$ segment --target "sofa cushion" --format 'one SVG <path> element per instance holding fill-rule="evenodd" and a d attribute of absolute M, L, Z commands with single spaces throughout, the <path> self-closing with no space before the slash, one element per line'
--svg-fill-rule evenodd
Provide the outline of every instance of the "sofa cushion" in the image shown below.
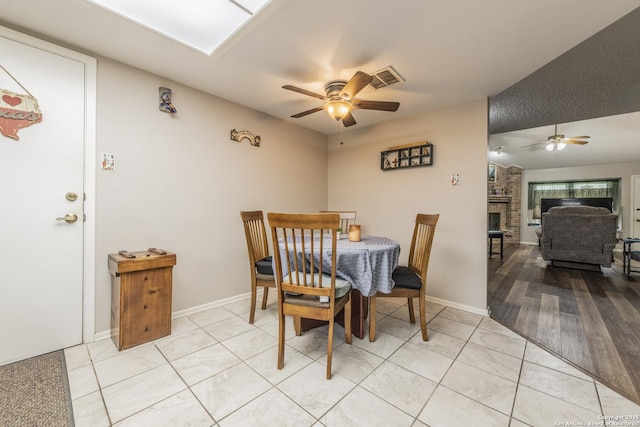
<path fill-rule="evenodd" d="M 551 215 L 608 215 L 612 213 L 606 208 L 582 205 L 578 206 L 558 206 L 550 208 L 547 212 Z"/>

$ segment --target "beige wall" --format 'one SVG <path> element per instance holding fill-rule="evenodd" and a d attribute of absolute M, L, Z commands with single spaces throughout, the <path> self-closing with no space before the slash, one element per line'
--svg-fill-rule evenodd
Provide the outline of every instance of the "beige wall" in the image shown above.
<path fill-rule="evenodd" d="M 329 209 L 356 210 L 364 234 L 383 235 L 399 241 L 402 249 L 400 262 L 406 263 L 416 213 L 440 213 L 433 245 L 428 281 L 428 296 L 460 307 L 486 313 L 487 253 L 487 147 L 488 135 L 486 98 L 452 107 L 332 136 L 329 145 Z M 380 170 L 380 152 L 392 146 L 416 142 L 426 140 L 434 144 L 434 166 L 387 171 Z M 460 173 L 460 185 L 451 185 L 451 173 Z M 388 114 L 383 112 L 360 112 L 364 114 Z"/>
<path fill-rule="evenodd" d="M 134 251 L 158 246 L 178 254 L 174 274 L 173 311 L 185 311 L 249 292 L 249 279 L 245 242 L 239 216 L 239 210 L 310 212 L 328 208 L 356 208 L 365 233 L 386 235 L 399 241 L 403 249 L 401 260 L 405 262 L 416 212 L 440 212 L 429 275 L 429 294 L 436 299 L 479 312 L 486 308 L 486 207 L 487 104 L 485 99 L 344 134 L 342 146 L 338 135 L 331 137 L 327 153 L 327 136 L 300 127 L 111 60 L 100 58 L 98 62 L 97 151 L 116 154 L 116 172 L 97 170 L 96 292 L 96 334 L 105 335 L 110 329 L 111 284 L 106 255 L 122 249 Z M 434 144 L 434 167 L 381 172 L 379 152 L 390 146 L 427 139 Z M 174 116 L 158 111 L 158 86 L 170 86 L 178 113 Z M 228 138 L 232 128 L 261 135 L 262 147 L 252 147 L 247 140 L 237 143 Z M 450 174 L 461 173 L 460 185 L 451 186 Z"/>
<path fill-rule="evenodd" d="M 537 244 L 538 239 L 534 232 L 536 228 L 527 226 L 527 221 L 528 188 L 529 182 L 539 182 L 565 180 L 596 179 L 602 179 L 621 178 L 621 202 L 619 215 L 621 215 L 622 221 L 622 237 L 629 237 L 630 223 L 631 218 L 630 211 L 630 195 L 631 175 L 640 175 L 640 163 L 621 163 L 619 164 L 606 164 L 591 166 L 546 169 L 530 170 L 525 170 L 523 174 L 521 219 L 522 221 L 522 243 Z"/>
<path fill-rule="evenodd" d="M 116 157 L 116 172 L 98 170 L 97 185 L 96 285 L 96 333 L 104 333 L 110 329 L 110 276 L 107 266 L 107 255 L 122 249 L 133 251 L 155 246 L 177 253 L 177 264 L 174 270 L 173 311 L 181 311 L 248 292 L 250 283 L 245 242 L 239 210 L 284 211 L 317 211 L 327 207 L 327 161 L 326 136 L 116 62 L 101 57 L 98 61 L 97 104 L 97 153 L 114 153 Z M 179 113 L 172 115 L 158 111 L 158 86 L 167 86 L 173 90 L 173 102 Z M 247 140 L 236 142 L 230 140 L 230 129 L 249 131 L 262 137 L 261 148 L 251 146 Z"/>

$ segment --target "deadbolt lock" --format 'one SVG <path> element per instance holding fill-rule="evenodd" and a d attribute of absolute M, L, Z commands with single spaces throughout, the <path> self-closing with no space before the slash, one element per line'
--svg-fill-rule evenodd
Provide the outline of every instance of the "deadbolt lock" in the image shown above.
<path fill-rule="evenodd" d="M 65 197 L 66 197 L 67 200 L 72 201 L 76 201 L 78 197 L 78 195 L 76 193 L 72 192 L 68 192 Z"/>

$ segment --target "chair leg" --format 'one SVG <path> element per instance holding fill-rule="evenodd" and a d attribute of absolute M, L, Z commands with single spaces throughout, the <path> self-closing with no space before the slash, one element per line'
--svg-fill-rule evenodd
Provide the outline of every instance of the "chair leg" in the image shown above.
<path fill-rule="evenodd" d="M 373 295 L 369 297 L 370 302 L 369 317 L 370 317 L 369 322 L 369 338 L 370 342 L 374 342 L 376 338 L 376 297 L 377 296 Z"/>
<path fill-rule="evenodd" d="M 265 286 L 264 288 L 263 286 L 264 291 L 263 292 L 262 309 L 263 310 L 265 310 L 267 305 L 268 295 L 268 290 L 269 288 Z"/>
<path fill-rule="evenodd" d="M 426 305 L 425 298 L 421 297 L 419 302 L 420 320 L 423 341 L 428 341 L 428 337 L 426 321 Z"/>
<path fill-rule="evenodd" d="M 410 321 L 411 323 L 415 323 L 415 318 L 414 309 L 413 305 L 412 298 L 407 298 L 408 302 L 409 314 Z"/>
<path fill-rule="evenodd" d="M 331 379 L 331 369 L 333 340 L 334 324 L 334 320 L 332 317 L 329 321 L 328 342 L 327 368 L 326 373 L 326 378 L 327 380 Z"/>
<path fill-rule="evenodd" d="M 250 316 L 249 323 L 252 324 L 254 323 L 256 304 L 256 300 L 257 294 L 256 296 L 257 291 L 257 287 L 255 283 L 252 283 L 251 294 L 251 301 Z"/>
<path fill-rule="evenodd" d="M 296 336 L 300 336 L 302 335 L 301 324 L 301 319 L 299 316 L 295 316 L 297 317 L 294 317 L 294 326 L 295 334 Z"/>
<path fill-rule="evenodd" d="M 280 371 L 284 365 L 284 359 L 285 337 L 285 324 L 286 318 L 284 314 L 283 315 L 282 310 L 280 307 L 279 320 L 279 327 L 278 350 L 278 363 L 277 367 Z"/>

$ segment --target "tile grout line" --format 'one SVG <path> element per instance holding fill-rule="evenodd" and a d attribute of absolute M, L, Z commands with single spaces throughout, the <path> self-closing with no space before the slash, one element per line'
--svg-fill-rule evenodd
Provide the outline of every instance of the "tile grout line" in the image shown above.
<path fill-rule="evenodd" d="M 291 398 L 279 388 L 279 384 L 285 381 L 289 378 L 308 366 L 309 366 L 309 363 L 289 375 L 277 383 L 273 383 L 270 381 L 250 365 L 247 362 L 250 358 L 255 357 L 266 352 L 272 351 L 275 346 L 271 347 L 260 352 L 259 353 L 248 358 L 238 357 L 240 356 L 232 351 L 210 333 L 201 326 L 186 316 L 192 322 L 196 325 L 196 328 L 178 335 L 181 335 L 199 329 L 206 334 L 215 340 L 215 342 L 203 348 L 207 348 L 215 344 L 219 344 L 224 348 L 239 359 L 241 363 L 269 384 L 269 386 L 267 390 L 254 397 L 228 414 L 223 419 L 240 410 L 272 390 L 276 390 L 284 395 L 288 400 L 292 402 L 319 423 L 321 418 L 327 414 L 332 410 L 350 394 L 359 387 L 362 387 L 362 383 L 368 378 L 381 366 L 386 362 L 394 363 L 389 360 L 397 351 L 408 343 L 411 343 L 411 340 L 420 333 L 420 330 L 416 331 L 413 335 L 403 340 L 402 344 L 390 354 L 383 358 L 381 362 L 360 380 L 358 382 L 354 382 L 348 378 L 346 379 L 355 385 L 347 392 L 346 392 L 342 398 L 324 412 L 321 416 L 317 418 L 307 410 Z M 442 384 L 444 379 L 450 371 L 464 349 L 471 341 L 471 339 L 478 330 L 482 329 L 493 334 L 497 332 L 486 329 L 480 327 L 484 318 L 483 316 L 478 323 L 476 323 L 473 330 L 464 342 L 464 344 L 457 353 L 453 360 L 434 388 L 434 393 L 438 387 L 442 387 L 453 392 L 469 398 L 471 400 L 499 413 L 501 412 L 483 403 L 468 397 L 449 388 Z M 530 341 L 525 339 L 525 347 L 520 358 L 520 367 L 516 384 L 516 389 L 511 406 L 511 412 L 507 415 L 511 421 L 514 420 L 513 415 L 515 408 L 516 400 L 521 384 L 520 382 L 522 377 L 527 348 L 532 344 Z M 186 382 L 167 357 L 158 346 L 156 342 L 153 342 L 155 349 L 161 353 L 163 358 L 171 367 L 171 368 L 178 376 L 183 383 L 200 405 L 216 424 L 220 421 L 215 419 L 200 400 L 195 395 L 191 387 Z M 84 343 L 87 353 L 89 354 L 89 358 L 94 376 L 97 383 L 101 398 L 109 423 L 111 423 L 111 418 L 104 399 L 103 388 L 98 378 L 94 360 Z M 416 416 L 411 415 L 387 400 L 375 395 L 377 397 L 398 410 L 412 417 L 415 424 L 419 417 L 433 397 L 433 392 L 417 412 Z M 455 319 L 451 319 L 446 316 L 441 316 L 448 307 L 443 307 L 429 320 L 428 324 L 432 322 L 435 318 L 441 317 L 445 319 L 463 324 L 468 324 Z M 603 404 L 600 396 L 600 392 L 595 381 L 592 378 L 591 381 L 595 389 L 601 414 L 604 414 Z M 399 319 L 390 315 L 402 309 L 406 309 L 406 304 L 402 305 L 399 305 L 397 309 L 381 318 L 379 320 L 389 317 L 396 319 Z M 270 323 L 258 326 L 254 325 L 252 330 L 258 330 L 272 337 L 274 336 L 262 328 Z M 237 313 L 225 308 L 229 312 L 234 316 L 244 321 L 244 313 Z M 123 419 L 126 419 L 147 409 L 160 402 L 156 402 L 155 403 Z M 359 349 L 375 356 L 380 357 L 379 355 L 361 347 L 355 346 Z M 162 402 L 180 393 L 185 390 L 181 390 L 181 391 L 165 398 L 159 401 Z M 315 359 L 311 358 L 312 362 L 310 363 L 318 362 L 323 357 L 322 355 Z M 559 399 L 575 406 L 581 407 L 582 406 L 574 404 L 563 399 Z M 573 375 L 558 371 L 575 378 L 582 379 Z M 558 399 L 556 396 L 550 395 L 544 392 L 541 392 L 553 398 Z M 192 354 L 203 349 L 198 349 L 187 354 Z M 107 360 L 118 355 L 115 354 L 103 360 Z M 210 323 L 213 324 L 226 320 L 225 318 L 216 322 Z M 450 336 L 449 334 L 435 330 L 439 333 Z M 298 351 L 298 350 L 285 343 L 291 349 Z M 501 351 L 498 353 L 509 355 L 510 357 L 510 354 Z M 555 369 L 540 365 L 549 369 L 556 371 Z M 211 377 L 211 376 L 198 382 L 197 384 Z M 534 361 L 529 363 L 538 365 Z M 245 331 L 244 333 L 252 332 L 250 331 Z M 337 333 L 339 332 L 334 331 L 334 335 Z M 340 346 L 347 344 L 341 343 Z M 363 388 L 363 390 L 367 391 L 369 390 Z M 327 357 L 325 352 L 324 357 Z M 461 361 L 459 362 L 465 364 L 465 363 Z M 417 374 L 418 375 L 422 377 L 422 375 Z M 400 365 L 396 365 L 398 366 L 403 367 Z M 487 318 L 493 320 L 489 317 Z"/>

